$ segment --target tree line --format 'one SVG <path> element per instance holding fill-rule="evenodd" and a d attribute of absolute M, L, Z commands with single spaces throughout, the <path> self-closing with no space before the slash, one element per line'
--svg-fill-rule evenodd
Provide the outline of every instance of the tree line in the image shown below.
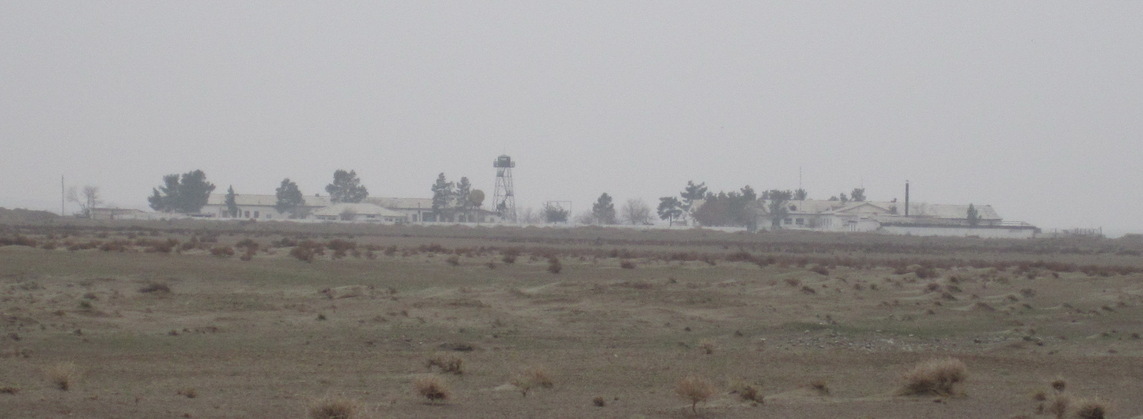
<path fill-rule="evenodd" d="M 207 204 L 211 193 L 216 189 L 215 185 L 207 180 L 206 175 L 201 169 L 181 174 L 170 174 L 163 177 L 163 184 L 153 189 L 152 194 L 148 199 L 149 205 L 154 211 L 188 214 L 197 214 Z M 354 170 L 347 171 L 339 169 L 334 172 L 333 181 L 325 187 L 332 203 L 362 203 L 369 195 L 367 188 L 363 185 Z M 304 196 L 297 184 L 286 177 L 276 190 L 276 198 L 275 209 L 291 218 L 303 218 L 308 215 Z M 226 192 L 224 204 L 229 217 L 237 217 L 239 212 L 236 192 L 231 185 Z"/>

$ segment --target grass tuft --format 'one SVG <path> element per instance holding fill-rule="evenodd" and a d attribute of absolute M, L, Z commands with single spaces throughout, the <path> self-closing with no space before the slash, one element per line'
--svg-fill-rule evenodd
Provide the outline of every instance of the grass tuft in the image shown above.
<path fill-rule="evenodd" d="M 542 367 L 529 367 L 515 374 L 510 378 L 509 382 L 519 390 L 524 398 L 533 388 L 550 388 L 554 387 L 554 383 L 549 373 Z"/>
<path fill-rule="evenodd" d="M 361 402 L 342 396 L 325 396 L 325 397 L 311 401 L 307 409 L 308 413 L 310 419 L 351 419 L 357 417 L 362 410 Z"/>
<path fill-rule="evenodd" d="M 428 399 L 430 403 L 434 403 L 438 401 L 444 401 L 451 397 L 451 392 L 446 381 L 442 377 L 435 375 L 423 375 L 414 380 L 413 385 L 414 391 L 420 396 Z"/>
<path fill-rule="evenodd" d="M 902 395 L 924 396 L 928 395 L 949 396 L 963 394 L 959 388 L 966 379 L 968 374 L 966 365 L 960 360 L 953 358 L 944 358 L 925 361 L 918 364 L 912 369 L 903 375 L 904 384 L 898 393 Z"/>
<path fill-rule="evenodd" d="M 73 362 L 69 361 L 55 364 L 47 368 L 45 372 L 49 381 L 54 387 L 64 391 L 67 391 L 75 386 L 81 375 L 79 367 Z"/>
<path fill-rule="evenodd" d="M 1075 417 L 1079 419 L 1104 419 L 1109 409 L 1107 402 L 1101 399 L 1089 398 L 1079 399 L 1075 404 L 1076 406 Z"/>
<path fill-rule="evenodd" d="M 438 352 L 426 360 L 426 366 L 430 371 L 434 366 L 439 368 L 442 372 L 463 375 L 463 359 L 456 355 L 443 352 Z"/>
<path fill-rule="evenodd" d="M 675 390 L 677 395 L 687 401 L 692 402 L 692 412 L 697 413 L 697 404 L 700 402 L 706 402 L 710 400 L 717 390 L 712 381 L 704 377 L 693 375 L 689 375 L 677 382 Z"/>

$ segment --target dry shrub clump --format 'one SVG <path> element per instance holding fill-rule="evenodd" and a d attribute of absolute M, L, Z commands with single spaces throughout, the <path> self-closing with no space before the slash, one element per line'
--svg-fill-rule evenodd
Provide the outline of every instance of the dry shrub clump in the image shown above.
<path fill-rule="evenodd" d="M 636 267 L 635 263 L 629 260 L 622 260 L 620 263 L 620 267 L 624 269 L 635 269 Z"/>
<path fill-rule="evenodd" d="M 1071 397 L 1065 394 L 1057 394 L 1049 405 L 1048 404 L 1047 412 L 1053 414 L 1058 419 L 1064 419 L 1071 405 Z"/>
<path fill-rule="evenodd" d="M 513 375 L 510 379 L 511 384 L 521 391 L 522 396 L 526 397 L 529 391 L 537 387 L 546 389 L 554 387 L 554 383 L 549 373 L 542 367 L 529 367 Z"/>
<path fill-rule="evenodd" d="M 559 274 L 562 269 L 562 265 L 558 258 L 554 257 L 550 257 L 548 261 L 549 262 L 548 271 L 554 274 Z"/>
<path fill-rule="evenodd" d="M 138 289 L 138 292 L 143 293 L 159 293 L 163 294 L 170 293 L 171 291 L 169 286 L 165 284 L 156 282 L 151 282 Z"/>
<path fill-rule="evenodd" d="M 81 376 L 81 372 L 78 366 L 73 362 L 63 362 L 52 365 L 44 371 L 50 383 L 55 387 L 61 390 L 66 391 L 73 387 Z"/>
<path fill-rule="evenodd" d="M 709 355 L 713 353 L 716 347 L 714 341 L 707 339 L 702 339 L 699 343 L 699 347 L 704 353 Z"/>
<path fill-rule="evenodd" d="M 415 392 L 419 395 L 428 399 L 430 403 L 446 400 L 452 395 L 446 381 L 442 377 L 434 375 L 425 375 L 414 380 L 413 385 Z"/>
<path fill-rule="evenodd" d="M 442 372 L 463 375 L 463 359 L 456 355 L 442 352 L 438 352 L 426 360 L 426 366 L 430 371 L 434 366 L 439 368 Z"/>
<path fill-rule="evenodd" d="M 953 358 L 932 359 L 921 363 L 903 375 L 904 384 L 899 393 L 903 395 L 915 395 L 919 396 L 930 395 L 948 396 L 962 394 L 958 387 L 966 380 L 968 374 L 966 365 L 960 360 Z"/>
<path fill-rule="evenodd" d="M 759 404 L 764 404 L 764 395 L 759 391 L 760 385 L 739 380 L 734 380 L 731 385 L 731 394 L 737 394 L 744 401 L 753 402 Z"/>
<path fill-rule="evenodd" d="M 326 396 L 322 398 L 314 400 L 308 406 L 308 414 L 310 419 L 351 419 L 355 417 L 362 411 L 362 407 L 359 401 L 342 396 Z"/>
<path fill-rule="evenodd" d="M 823 396 L 827 396 L 831 393 L 829 388 L 828 381 L 824 379 L 816 379 L 807 384 L 805 387 Z"/>
<path fill-rule="evenodd" d="M 711 397 L 715 394 L 716 388 L 712 381 L 704 377 L 689 375 L 679 381 L 676 385 L 676 394 L 680 397 L 692 403 L 692 412 L 697 413 L 697 403 L 709 401 Z"/>
<path fill-rule="evenodd" d="M 1109 409 L 1107 402 L 1101 399 L 1093 398 L 1084 398 L 1077 401 L 1076 404 L 1075 416 L 1079 419 L 1104 419 Z"/>

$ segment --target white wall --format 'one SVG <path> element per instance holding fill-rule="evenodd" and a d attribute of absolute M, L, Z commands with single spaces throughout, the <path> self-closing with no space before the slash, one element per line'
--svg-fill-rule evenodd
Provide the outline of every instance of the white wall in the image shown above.
<path fill-rule="evenodd" d="M 881 231 L 890 234 L 922 236 L 949 236 L 960 237 L 975 236 L 985 238 L 1031 238 L 1035 237 L 1035 229 L 1031 228 L 993 228 L 943 227 L 904 226 L 883 226 Z"/>

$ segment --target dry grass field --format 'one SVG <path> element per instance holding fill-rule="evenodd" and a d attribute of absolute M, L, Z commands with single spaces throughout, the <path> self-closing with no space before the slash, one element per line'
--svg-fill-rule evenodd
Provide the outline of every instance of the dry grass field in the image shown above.
<path fill-rule="evenodd" d="M 1143 414 L 1143 243 L 1131 239 L 993 240 L 780 233 L 734 234 L 703 230 L 651 231 L 593 228 L 572 229 L 192 223 L 84 224 L 73 222 L 0 226 L 0 416 L 15 418 L 253 418 L 586 418 L 828 418 L 980 418 L 1135 417 Z"/>

